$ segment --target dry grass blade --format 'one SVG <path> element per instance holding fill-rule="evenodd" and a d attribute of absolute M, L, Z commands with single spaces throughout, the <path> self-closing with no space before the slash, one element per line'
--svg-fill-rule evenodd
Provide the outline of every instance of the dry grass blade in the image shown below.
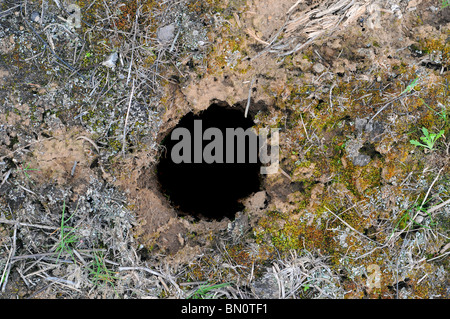
<path fill-rule="evenodd" d="M 278 288 L 278 297 L 283 299 L 290 298 L 296 298 L 304 294 L 310 294 L 313 290 L 316 298 L 342 298 L 343 292 L 338 283 L 338 276 L 334 274 L 332 270 L 325 264 L 323 258 L 314 256 L 310 253 L 306 251 L 299 257 L 296 251 L 292 251 L 289 255 L 283 259 L 279 260 L 273 264 L 270 270 L 264 277 L 268 277 L 273 276 Z"/>
<path fill-rule="evenodd" d="M 128 106 L 125 120 L 123 134 L 122 147 L 122 151 L 123 155 L 125 153 L 126 143 L 126 134 L 128 121 L 130 110 L 132 103 L 133 98 L 135 89 L 135 87 L 134 78 L 132 84 L 132 89 L 130 95 L 129 102 Z"/>
<path fill-rule="evenodd" d="M 335 30 L 340 26 L 344 27 L 358 19 L 361 15 L 365 13 L 368 6 L 374 0 L 359 1 L 349 0 L 332 1 L 323 1 L 318 8 L 316 3 L 306 7 L 301 5 L 301 1 L 297 1 L 287 12 L 289 19 L 283 28 L 283 32 L 281 39 L 271 44 L 271 48 L 270 52 L 276 52 L 280 56 L 288 55 L 302 49 L 313 42 L 317 38 Z M 253 35 L 248 33 L 259 42 Z"/>
<path fill-rule="evenodd" d="M 2 276 L 0 278 L 0 284 L 1 290 L 4 294 L 8 280 L 9 275 L 11 268 L 11 262 L 13 257 L 14 257 L 16 250 L 17 229 L 17 223 L 14 227 L 14 231 L 12 241 L 12 246 L 6 262 Z"/>

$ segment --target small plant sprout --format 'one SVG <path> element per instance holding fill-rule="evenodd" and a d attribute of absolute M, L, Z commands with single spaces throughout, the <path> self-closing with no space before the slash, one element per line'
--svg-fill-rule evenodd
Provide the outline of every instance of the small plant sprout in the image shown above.
<path fill-rule="evenodd" d="M 90 275 L 92 279 L 93 284 L 98 285 L 96 286 L 103 285 L 109 285 L 115 290 L 114 282 L 117 280 L 116 273 L 112 270 L 108 269 L 105 262 L 105 255 L 101 252 L 94 252 L 93 259 L 89 268 Z"/>
<path fill-rule="evenodd" d="M 439 105 L 441 108 L 442 109 L 441 112 L 439 112 L 432 108 L 422 99 L 420 99 L 424 104 L 426 106 L 436 114 L 439 118 L 445 122 L 447 122 L 448 116 L 446 107 L 443 104 L 439 103 Z"/>
<path fill-rule="evenodd" d="M 56 248 L 58 255 L 57 259 L 59 259 L 62 253 L 65 252 L 69 254 L 74 258 L 72 254 L 73 250 L 71 246 L 78 241 L 79 238 L 75 232 L 75 228 L 66 226 L 69 220 L 72 218 L 76 211 L 67 219 L 64 219 L 65 211 L 65 200 L 63 203 L 63 207 L 61 220 L 60 233 L 60 240 Z"/>
<path fill-rule="evenodd" d="M 437 140 L 444 134 L 444 130 L 442 130 L 438 133 L 437 134 L 433 133 L 429 133 L 428 131 L 429 130 L 424 127 L 422 127 L 423 136 L 419 138 L 426 144 L 421 143 L 416 140 L 410 140 L 410 143 L 417 146 L 421 146 L 428 149 L 433 150 L 434 145 Z"/>
<path fill-rule="evenodd" d="M 450 6 L 450 0 L 442 0 L 442 2 L 441 9 L 445 8 L 449 6 Z"/>
<path fill-rule="evenodd" d="M 210 299 L 214 297 L 214 295 L 210 293 L 209 292 L 215 289 L 219 289 L 230 285 L 230 283 L 221 283 L 223 284 L 209 285 L 203 285 L 198 288 L 192 295 L 187 298 L 190 299 Z"/>
<path fill-rule="evenodd" d="M 431 228 L 428 226 L 424 224 L 417 222 L 412 215 L 413 212 L 415 212 L 419 211 L 424 214 L 428 215 L 430 221 L 429 224 L 431 226 L 435 226 L 436 224 L 433 219 L 431 215 L 427 210 L 428 209 L 423 208 L 422 205 L 414 204 L 412 208 L 408 209 L 401 217 L 396 224 L 392 232 L 390 237 L 394 236 L 394 233 L 399 229 L 404 230 L 414 224 L 419 227 L 430 230 Z"/>
<path fill-rule="evenodd" d="M 412 81 L 405 89 L 400 95 L 403 95 L 405 93 L 409 93 L 416 85 L 419 79 L 419 77 L 418 77 Z"/>
<path fill-rule="evenodd" d="M 24 168 L 22 164 L 19 164 L 20 171 L 24 174 L 25 177 L 31 181 L 31 176 L 27 173 L 31 171 L 35 171 L 39 172 L 38 169 L 34 169 L 30 168 L 29 164 Z"/>

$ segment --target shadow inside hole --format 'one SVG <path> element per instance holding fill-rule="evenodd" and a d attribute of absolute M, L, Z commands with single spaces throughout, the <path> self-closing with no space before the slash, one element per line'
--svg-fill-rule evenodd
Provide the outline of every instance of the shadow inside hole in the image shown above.
<path fill-rule="evenodd" d="M 260 190 L 260 170 L 261 164 L 258 157 L 257 163 L 249 163 L 249 139 L 246 137 L 246 159 L 244 163 L 227 163 L 226 128 L 241 128 L 245 130 L 253 126 L 255 122 L 249 117 L 245 118 L 242 110 L 225 105 L 213 104 L 209 108 L 197 115 L 190 113 L 183 117 L 175 128 L 185 128 L 190 132 L 191 140 L 191 163 L 175 163 L 172 158 L 172 149 L 181 140 L 173 140 L 171 136 L 173 129 L 162 142 L 165 149 L 157 166 L 157 175 L 161 191 L 178 210 L 181 215 L 191 215 L 197 218 L 220 220 L 224 217 L 233 218 L 236 212 L 243 209 L 243 205 L 238 201 Z M 222 132 L 223 140 L 223 163 L 205 163 L 204 159 L 199 163 L 193 163 L 194 144 L 200 140 L 194 133 L 194 120 L 202 120 L 202 132 L 209 128 L 218 128 Z M 201 140 L 202 149 L 212 141 L 209 140 Z M 236 157 L 237 144 L 235 139 L 234 152 Z"/>

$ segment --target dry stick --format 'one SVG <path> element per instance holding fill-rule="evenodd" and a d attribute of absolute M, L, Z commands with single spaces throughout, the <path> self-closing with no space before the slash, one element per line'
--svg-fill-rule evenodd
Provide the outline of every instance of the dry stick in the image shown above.
<path fill-rule="evenodd" d="M 450 199 L 438 205 L 434 206 L 427 210 L 428 213 L 431 213 L 449 204 L 450 204 Z"/>
<path fill-rule="evenodd" d="M 306 137 L 308 141 L 310 140 L 305 126 L 301 112 L 300 114 L 302 125 L 304 129 L 306 136 Z"/>
<path fill-rule="evenodd" d="M 123 155 L 125 153 L 126 139 L 126 132 L 129 115 L 130 109 L 132 102 L 132 100 L 134 93 L 135 88 L 134 83 L 135 81 L 133 77 L 132 88 L 132 90 L 130 96 L 129 103 L 126 116 L 124 127 L 123 136 L 122 151 Z"/>
<path fill-rule="evenodd" d="M 175 44 L 181 32 L 181 28 L 180 28 L 175 37 L 169 50 L 169 52 L 172 52 L 174 50 L 175 46 Z"/>
<path fill-rule="evenodd" d="M 182 287 L 186 286 L 201 285 L 207 284 L 209 282 L 205 281 L 198 281 L 196 282 L 190 282 L 180 283 L 179 286 L 184 286 Z"/>
<path fill-rule="evenodd" d="M 84 136 L 80 136 L 75 140 L 83 139 L 87 141 L 93 145 L 97 152 L 97 153 L 101 153 L 99 151 L 99 149 L 95 142 L 88 138 Z"/>
<path fill-rule="evenodd" d="M 251 100 L 252 87 L 255 79 L 254 76 L 251 81 L 250 88 L 249 87 L 249 92 L 248 96 L 247 103 L 245 111 L 244 117 L 247 118 L 247 116 Z"/>
<path fill-rule="evenodd" d="M 61 9 L 61 7 L 59 1 L 60 0 L 53 0 L 59 9 Z"/>
<path fill-rule="evenodd" d="M 49 256 L 53 256 L 56 254 L 54 253 L 41 253 L 39 254 L 25 255 L 21 255 L 13 257 L 12 260 L 30 259 L 41 258 Z"/>
<path fill-rule="evenodd" d="M 140 8 L 138 8 L 138 10 L 136 12 L 136 17 L 134 27 L 134 31 L 133 38 L 131 55 L 130 64 L 128 72 L 127 81 L 126 83 L 128 84 L 130 79 L 132 67 L 134 55 L 135 47 L 136 36 L 138 23 L 139 12 Z"/>
<path fill-rule="evenodd" d="M 263 44 L 267 46 L 270 45 L 269 43 L 259 38 L 253 30 L 249 28 L 246 29 L 247 34 L 251 36 L 253 38 L 258 42 Z"/>
<path fill-rule="evenodd" d="M 41 9 L 41 14 L 39 23 L 41 27 L 42 26 L 44 17 L 44 10 L 45 0 L 42 0 Z"/>
<path fill-rule="evenodd" d="M 151 274 L 161 277 L 165 277 L 160 273 L 151 269 L 144 267 L 119 267 L 118 269 L 119 273 L 121 271 L 136 270 L 140 270 L 145 271 Z"/>
<path fill-rule="evenodd" d="M 16 5 L 16 6 L 9 8 L 1 12 L 0 13 L 0 18 L 3 18 L 7 16 L 13 12 L 9 12 L 9 11 L 13 11 L 16 8 L 20 7 L 22 5 Z"/>
<path fill-rule="evenodd" d="M 290 7 L 291 8 L 287 11 L 287 15 L 288 14 L 292 11 L 300 4 L 302 0 L 298 0 L 294 5 Z"/>
<path fill-rule="evenodd" d="M 47 280 L 54 281 L 59 283 L 63 283 L 69 286 L 74 286 L 70 288 L 75 288 L 76 284 L 75 282 L 68 280 L 56 277 L 49 276 L 47 277 L 43 277 Z"/>
<path fill-rule="evenodd" d="M 288 15 L 283 25 L 278 31 L 272 38 L 266 47 L 252 58 L 251 57 L 251 61 L 252 61 L 258 58 L 262 55 L 268 52 L 271 48 L 272 44 L 276 41 L 279 36 L 284 30 L 290 18 L 290 15 Z"/>
<path fill-rule="evenodd" d="M 54 227 L 50 226 L 33 224 L 20 222 L 14 220 L 10 220 L 2 218 L 0 218 L 0 223 L 14 225 L 23 226 L 32 227 L 50 230 L 54 230 L 59 229 L 58 227 Z"/>
<path fill-rule="evenodd" d="M 292 180 L 291 176 L 284 171 L 280 166 L 279 169 L 283 175 L 289 179 L 291 182 Z"/>
<path fill-rule="evenodd" d="M 381 246 L 376 247 L 370 251 L 364 254 L 357 257 L 348 257 L 355 260 L 357 260 L 363 258 L 368 255 L 372 254 L 375 250 L 380 249 L 382 249 L 388 246 L 387 242 L 386 244 L 385 244 Z"/>
<path fill-rule="evenodd" d="M 170 291 L 168 287 L 162 278 L 158 276 L 159 281 L 160 281 L 167 293 L 169 293 L 169 291 Z"/>
<path fill-rule="evenodd" d="M 1 278 L 0 279 L 0 286 L 2 287 L 2 291 L 4 294 L 6 287 L 11 267 L 11 263 L 10 262 L 12 258 L 14 258 L 16 247 L 16 239 L 17 229 L 17 225 L 14 226 L 13 240 L 13 244 L 7 261 L 5 265 L 4 271 Z"/>
<path fill-rule="evenodd" d="M 279 297 L 281 300 L 282 296 L 282 288 L 283 290 L 282 285 L 281 280 L 280 280 L 276 269 L 275 266 L 272 266 L 272 269 L 276 280 L 278 285 Z M 275 263 L 274 265 L 276 265 Z"/>
<path fill-rule="evenodd" d="M 1 184 L 0 185 L 1 186 L 7 181 L 12 171 L 12 168 L 8 170 L 5 174 L 3 178 L 3 180 Z"/>
<path fill-rule="evenodd" d="M 407 95 L 403 95 L 401 92 L 401 94 L 394 98 L 390 101 L 388 102 L 376 112 L 376 113 L 369 121 L 369 122 L 373 121 L 374 118 L 379 114 L 388 106 L 397 100 L 404 96 L 408 96 Z"/>
<path fill-rule="evenodd" d="M 82 293 L 82 291 L 76 288 L 75 287 L 76 284 L 70 281 L 55 277 L 45 277 L 41 275 L 39 276 L 41 277 L 52 282 L 54 282 L 60 284 L 60 285 L 74 290 L 80 293 Z"/>
<path fill-rule="evenodd" d="M 435 260 L 443 257 L 449 254 L 450 254 L 450 252 L 446 252 L 446 253 L 440 255 L 436 257 L 430 258 L 432 259 L 427 259 L 427 262 Z"/>
<path fill-rule="evenodd" d="M 30 193 L 36 196 L 38 196 L 36 193 L 30 190 L 19 184 L 16 185 L 21 188 L 25 191 Z"/>

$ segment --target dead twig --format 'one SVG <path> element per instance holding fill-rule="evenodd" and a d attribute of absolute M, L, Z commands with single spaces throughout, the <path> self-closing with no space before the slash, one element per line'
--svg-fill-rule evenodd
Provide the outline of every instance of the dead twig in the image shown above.
<path fill-rule="evenodd" d="M 51 230 L 55 230 L 60 228 L 57 227 L 43 225 L 33 224 L 15 221 L 16 220 L 10 220 L 2 218 L 0 218 L 0 223 L 20 226 L 31 227 L 37 228 Z"/>
<path fill-rule="evenodd" d="M 9 275 L 12 263 L 11 262 L 14 257 L 16 249 L 16 241 L 17 229 L 17 225 L 15 225 L 14 228 L 13 238 L 11 250 L 7 260 L 5 266 L 2 276 L 0 279 L 0 284 L 1 290 L 4 294 L 8 280 Z"/>
<path fill-rule="evenodd" d="M 267 46 L 268 46 L 270 45 L 271 44 L 261 39 L 256 35 L 255 31 L 249 28 L 247 28 L 246 31 L 248 35 L 249 35 L 258 42 Z"/>
<path fill-rule="evenodd" d="M 450 204 L 450 199 L 449 199 L 438 205 L 436 205 L 428 209 L 427 208 L 427 213 L 431 213 L 440 209 Z"/>
<path fill-rule="evenodd" d="M 90 139 L 84 136 L 80 136 L 75 140 L 83 139 L 87 141 L 93 145 L 97 152 L 98 153 L 100 153 L 99 149 L 96 143 Z"/>
<path fill-rule="evenodd" d="M 244 117 L 247 118 L 247 116 L 251 100 L 252 87 L 255 79 L 256 78 L 252 78 L 250 85 L 249 92 L 248 96 L 247 103 L 245 111 Z"/>
<path fill-rule="evenodd" d="M 132 89 L 130 95 L 129 102 L 126 115 L 123 133 L 122 150 L 123 155 L 125 153 L 126 141 L 126 134 L 127 126 L 129 115 L 130 109 L 132 104 L 133 94 L 134 96 L 135 87 L 134 78 L 132 84 Z"/>

